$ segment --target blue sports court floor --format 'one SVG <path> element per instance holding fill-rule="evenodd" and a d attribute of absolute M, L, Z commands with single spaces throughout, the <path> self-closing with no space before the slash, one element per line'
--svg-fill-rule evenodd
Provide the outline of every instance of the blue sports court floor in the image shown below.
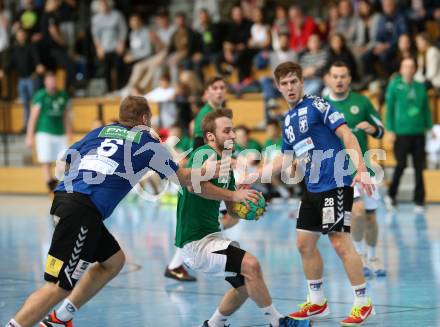
<path fill-rule="evenodd" d="M 185 284 L 172 281 L 163 277 L 164 268 L 173 253 L 173 242 L 175 218 L 175 208 L 148 203 L 125 201 L 107 222 L 109 227 L 119 241 L 126 253 L 128 262 L 123 272 L 77 314 L 75 326 L 160 326 L 175 327 L 198 326 L 212 314 L 228 284 L 220 279 L 207 279 L 198 274 L 198 282 Z M 375 304 L 377 315 L 368 322 L 367 326 L 440 326 L 440 206 L 429 206 L 425 214 L 414 214 L 412 205 L 402 203 L 395 214 L 388 214 L 381 208 L 379 215 L 381 229 L 379 253 L 385 260 L 388 276 L 369 280 L 369 287 Z M 43 267 L 52 231 L 48 215 L 50 200 L 45 197 L 13 196 L 1 196 L 0 201 L 0 326 L 4 325 L 19 307 L 29 293 L 43 283 Z M 230 237 L 239 241 L 243 248 L 254 254 L 260 259 L 266 279 L 275 304 L 282 313 L 292 312 L 306 297 L 305 281 L 301 267 L 299 254 L 295 248 L 295 222 L 288 217 L 293 205 L 282 204 L 270 207 L 266 215 L 258 222 L 242 222 L 227 233 Z M 325 263 L 325 288 L 331 311 L 330 317 L 314 325 L 319 327 L 334 326 L 349 312 L 352 302 L 352 293 L 341 264 L 331 248 L 326 238 L 322 237 L 320 244 Z M 266 326 L 265 321 L 253 302 L 248 301 L 230 320 L 231 326 Z"/>

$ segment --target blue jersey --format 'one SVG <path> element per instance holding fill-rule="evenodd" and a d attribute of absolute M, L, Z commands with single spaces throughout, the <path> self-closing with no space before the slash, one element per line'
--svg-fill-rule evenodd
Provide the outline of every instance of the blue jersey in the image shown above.
<path fill-rule="evenodd" d="M 71 164 L 62 181 L 54 191 L 82 193 L 88 195 L 102 215 L 103 219 L 107 218 L 122 199 L 139 181 L 148 170 L 154 170 L 163 178 L 174 174 L 178 168 L 177 164 L 173 161 L 171 155 L 165 147 L 147 131 L 132 130 L 119 124 L 114 124 L 98 128 L 90 132 L 81 140 L 70 147 L 65 154 L 65 161 Z"/>
<path fill-rule="evenodd" d="M 305 181 L 308 191 L 313 192 L 322 192 L 341 187 L 351 185 L 352 181 L 350 174 L 344 177 L 345 171 L 348 167 L 349 162 L 346 157 L 344 147 L 339 137 L 335 134 L 335 130 L 345 123 L 344 117 L 338 111 L 322 98 L 313 96 L 304 96 L 302 100 L 284 116 L 283 137 L 282 152 L 285 153 L 289 150 L 293 152 L 304 172 Z"/>

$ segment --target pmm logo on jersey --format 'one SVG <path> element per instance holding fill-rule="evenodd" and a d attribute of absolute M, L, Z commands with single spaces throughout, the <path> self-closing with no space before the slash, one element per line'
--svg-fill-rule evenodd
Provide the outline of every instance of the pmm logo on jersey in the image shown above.
<path fill-rule="evenodd" d="M 138 143 L 140 143 L 141 137 L 141 131 L 135 131 L 129 130 L 125 128 L 117 126 L 105 126 L 101 131 L 98 136 L 98 137 L 107 138 L 118 139 L 127 140 L 131 142 Z"/>

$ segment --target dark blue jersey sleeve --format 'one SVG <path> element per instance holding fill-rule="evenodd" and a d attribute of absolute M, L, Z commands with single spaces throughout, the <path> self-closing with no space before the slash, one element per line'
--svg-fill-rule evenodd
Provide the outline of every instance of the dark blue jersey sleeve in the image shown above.
<path fill-rule="evenodd" d="M 316 97 L 313 101 L 312 105 L 318 112 L 325 126 L 327 126 L 330 130 L 334 131 L 340 126 L 346 123 L 343 115 L 334 107 L 328 102 L 322 98 Z"/>

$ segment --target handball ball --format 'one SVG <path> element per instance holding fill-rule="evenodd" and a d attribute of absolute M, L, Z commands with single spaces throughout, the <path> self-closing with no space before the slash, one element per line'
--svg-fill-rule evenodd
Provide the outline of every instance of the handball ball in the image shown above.
<path fill-rule="evenodd" d="M 239 202 L 234 203 L 234 210 L 237 215 L 242 219 L 249 220 L 257 220 L 264 214 L 265 210 L 266 203 L 265 199 L 263 195 L 261 195 L 256 205 L 254 202 L 248 201 L 246 202 L 250 205 L 249 206 L 248 208 L 244 202 L 239 203 Z"/>

